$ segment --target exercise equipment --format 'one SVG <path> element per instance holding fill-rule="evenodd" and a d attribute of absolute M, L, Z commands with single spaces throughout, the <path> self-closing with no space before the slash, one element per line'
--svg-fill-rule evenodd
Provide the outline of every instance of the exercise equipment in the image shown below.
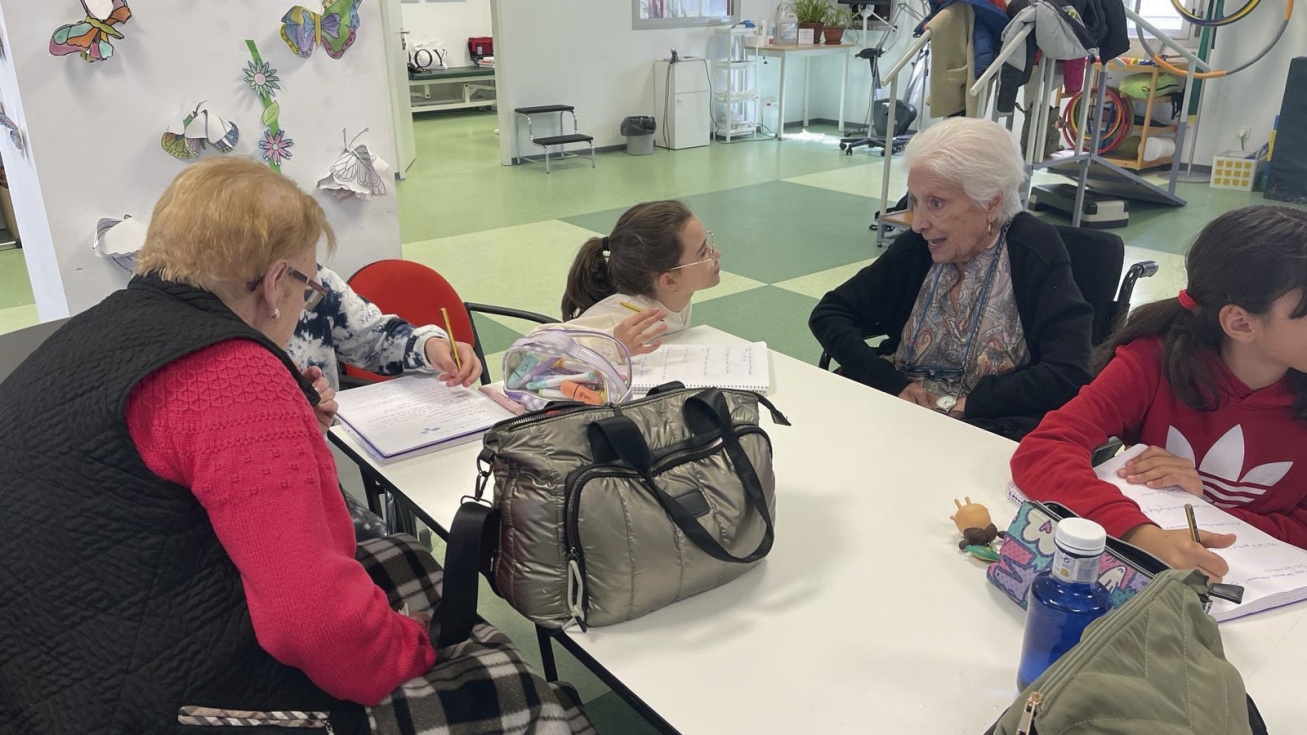
<path fill-rule="evenodd" d="M 1096 229 L 1108 229 L 1128 226 L 1129 218 L 1129 204 L 1123 199 L 1110 196 L 1103 192 L 1089 188 L 1084 194 L 1078 226 Z M 1029 208 L 1034 211 L 1051 210 L 1058 212 L 1074 221 L 1075 204 L 1077 197 L 1076 185 L 1063 183 L 1033 187 L 1029 201 Z"/>
<path fill-rule="evenodd" d="M 1292 16 L 1295 0 L 1286 0 L 1284 13 L 1281 23 L 1267 44 L 1248 61 L 1229 69 L 1193 72 L 1194 79 L 1208 79 L 1229 76 L 1247 69 L 1265 57 L 1283 36 Z M 1178 0 L 1171 1 L 1189 23 L 1202 27 L 1218 27 L 1232 24 L 1245 17 L 1260 4 L 1261 0 L 1250 0 L 1239 10 L 1229 16 L 1209 19 L 1198 16 L 1181 8 Z M 1147 30 L 1157 36 L 1160 31 L 1145 23 L 1136 21 L 1136 35 L 1145 52 L 1161 68 L 1173 74 L 1183 76 L 1190 73 L 1171 64 L 1165 57 L 1155 52 L 1146 39 L 1143 31 Z"/>

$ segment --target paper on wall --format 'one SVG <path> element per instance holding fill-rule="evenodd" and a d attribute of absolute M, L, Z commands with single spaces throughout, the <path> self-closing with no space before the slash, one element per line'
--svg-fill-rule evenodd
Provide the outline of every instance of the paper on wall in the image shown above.
<path fill-rule="evenodd" d="M 375 196 L 384 196 L 387 192 L 384 175 L 390 170 L 389 164 L 378 156 L 371 153 L 366 145 L 354 145 L 362 134 L 368 132 L 366 127 L 352 140 L 345 143 L 342 154 L 332 165 L 328 174 L 317 183 L 318 188 L 330 192 L 340 201 L 353 197 L 365 199 Z M 348 134 L 343 131 L 343 136 Z"/>
<path fill-rule="evenodd" d="M 134 256 L 143 246 L 148 228 L 146 224 L 130 215 L 124 215 L 123 219 L 103 218 L 98 221 L 92 248 L 98 257 L 109 257 L 122 267 L 133 272 L 135 268 Z"/>

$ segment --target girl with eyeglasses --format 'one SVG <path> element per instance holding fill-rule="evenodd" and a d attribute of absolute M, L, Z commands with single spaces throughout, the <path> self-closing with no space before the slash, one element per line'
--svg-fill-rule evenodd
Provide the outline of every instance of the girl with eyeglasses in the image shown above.
<path fill-rule="evenodd" d="M 716 248 L 714 235 L 682 202 L 669 200 L 640 203 L 625 211 L 608 236 L 591 238 L 582 246 L 571 267 L 562 301 L 562 314 L 568 325 L 610 332 L 627 346 L 633 355 L 649 353 L 660 345 L 659 337 L 689 328 L 693 293 L 720 283 L 720 251 Z"/>

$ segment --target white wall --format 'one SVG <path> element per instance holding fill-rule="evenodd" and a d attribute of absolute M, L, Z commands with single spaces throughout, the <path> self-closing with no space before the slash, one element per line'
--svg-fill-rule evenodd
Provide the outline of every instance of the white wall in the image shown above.
<path fill-rule="evenodd" d="M 1238 129 L 1243 124 L 1251 129 L 1245 146 L 1254 151 L 1267 141 L 1275 117 L 1280 111 L 1290 59 L 1307 53 L 1307 14 L 1300 9 L 1293 17 L 1280 42 L 1259 62 L 1247 70 L 1231 76 L 1207 81 L 1200 116 L 1200 126 L 1194 162 L 1199 165 L 1210 165 L 1215 154 L 1228 150 L 1239 150 Z M 1218 31 L 1215 48 L 1209 59 L 1216 68 L 1229 68 L 1246 62 L 1270 40 L 1282 19 L 1282 4 L 1273 3 L 1268 7 L 1261 7 L 1244 19 Z"/>
<path fill-rule="evenodd" d="M 69 2 L 6 2 L 0 10 L 6 56 L 0 62 L 0 89 L 7 114 L 27 130 L 29 158 L 18 157 L 6 138 L 0 148 L 8 174 L 39 315 L 44 321 L 82 311 L 126 283 L 129 274 L 109 260 L 95 257 L 90 247 L 96 223 L 101 217 L 148 217 L 159 194 L 186 164 L 161 150 L 159 138 L 171 121 L 201 101 L 239 126 L 242 135 L 234 155 L 255 155 L 262 132 L 260 99 L 243 84 L 243 69 L 250 56 L 243 41 L 251 37 L 281 78 L 281 126 L 295 142 L 292 159 L 283 164 L 282 172 L 310 191 L 341 152 L 341 128 L 371 130 L 362 140 L 376 151 L 393 151 L 378 3 L 363 2 L 358 38 L 340 61 L 329 58 L 320 48 L 309 60 L 294 55 L 279 37 L 280 19 L 293 1 L 230 0 L 218 11 L 205 13 L 198 27 L 196 11 L 163 3 L 135 2 L 112 59 L 90 64 L 77 56 L 53 57 L 47 51 L 52 31 L 79 18 L 80 5 Z M 383 198 L 338 204 L 329 196 L 317 195 L 342 243 L 332 266 L 346 275 L 373 260 L 401 255 L 394 193 Z"/>
<path fill-rule="evenodd" d="M 652 61 L 669 56 L 670 48 L 675 47 L 680 55 L 705 56 L 712 31 L 708 28 L 633 31 L 631 3 L 627 0 L 493 0 L 502 163 L 509 165 L 512 153 L 513 108 L 547 104 L 574 104 L 582 132 L 595 136 L 595 146 L 617 145 L 626 141 L 619 133 L 619 121 L 628 115 L 654 115 Z M 755 18 L 771 13 L 772 3 L 768 0 L 742 0 L 744 18 Z M 530 147 L 523 130 L 524 153 L 537 153 Z"/>
<path fill-rule="evenodd" d="M 403 22 L 410 46 L 430 48 L 442 43 L 449 53 L 445 62 L 450 66 L 466 66 L 472 63 L 467 50 L 467 38 L 478 36 L 492 36 L 491 9 L 491 0 L 406 0 L 402 6 Z"/>

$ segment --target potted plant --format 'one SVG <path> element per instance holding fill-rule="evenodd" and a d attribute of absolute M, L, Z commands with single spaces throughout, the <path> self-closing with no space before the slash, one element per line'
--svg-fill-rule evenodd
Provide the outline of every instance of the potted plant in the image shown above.
<path fill-rule="evenodd" d="M 800 29 L 813 29 L 813 43 L 819 43 L 823 32 L 824 23 L 828 13 L 831 9 L 828 0 L 794 0 L 792 7 Z"/>
<path fill-rule="evenodd" d="M 838 45 L 842 43 L 842 38 L 846 29 L 852 25 L 852 15 L 848 7 L 830 7 L 825 20 L 824 31 L 824 37 L 826 45 Z"/>

